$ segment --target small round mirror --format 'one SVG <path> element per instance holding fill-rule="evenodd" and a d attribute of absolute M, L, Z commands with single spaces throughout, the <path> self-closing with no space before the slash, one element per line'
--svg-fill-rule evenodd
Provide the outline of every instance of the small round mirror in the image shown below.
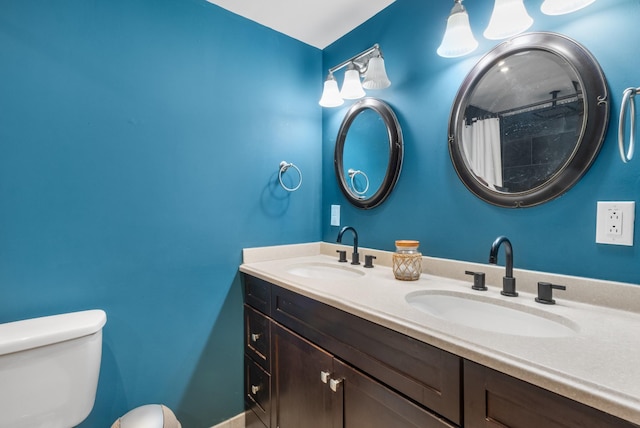
<path fill-rule="evenodd" d="M 454 168 L 467 188 L 485 201 L 503 207 L 524 207 L 536 205 L 557 197 L 573 186 L 588 169 L 599 151 L 607 128 L 609 113 L 607 86 L 604 76 L 597 62 L 585 48 L 569 38 L 553 33 L 528 33 L 514 38 L 497 46 L 476 64 L 464 81 L 455 99 L 449 124 L 449 148 Z"/>
<path fill-rule="evenodd" d="M 393 110 L 385 103 L 377 99 L 364 98 L 353 105 L 347 112 L 339 130 L 335 148 L 334 163 L 336 176 L 342 192 L 353 205 L 365 209 L 373 208 L 383 202 L 393 190 L 400 173 L 403 156 L 403 146 L 401 130 Z"/>

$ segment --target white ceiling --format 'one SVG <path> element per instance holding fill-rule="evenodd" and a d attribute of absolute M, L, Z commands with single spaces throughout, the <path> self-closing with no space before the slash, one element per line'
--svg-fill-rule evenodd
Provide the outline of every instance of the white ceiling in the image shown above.
<path fill-rule="evenodd" d="M 358 26 L 394 2 L 396 0 L 207 0 L 223 8 L 317 48 L 322 49 Z"/>

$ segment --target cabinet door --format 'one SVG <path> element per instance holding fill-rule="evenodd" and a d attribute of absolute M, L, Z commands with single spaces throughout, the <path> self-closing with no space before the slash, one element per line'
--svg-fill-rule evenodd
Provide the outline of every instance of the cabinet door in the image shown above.
<path fill-rule="evenodd" d="M 454 426 L 383 385 L 338 360 L 334 360 L 334 373 L 332 378 L 340 380 L 339 387 L 342 391 L 343 403 L 341 407 L 334 410 L 342 417 L 342 427 L 347 428 L 439 428 L 450 428 Z"/>
<path fill-rule="evenodd" d="M 330 374 L 332 370 L 333 357 L 325 351 L 279 325 L 274 323 L 272 327 L 272 368 L 273 396 L 274 404 L 271 427 L 276 428 L 300 428 L 304 427 L 323 428 L 333 428 L 332 401 L 336 401 L 336 396 L 322 380 L 322 372 Z"/>
<path fill-rule="evenodd" d="M 465 427 L 470 428 L 612 428 L 629 428 L 637 426 L 554 393 L 469 361 L 464 361 L 464 403 Z"/>

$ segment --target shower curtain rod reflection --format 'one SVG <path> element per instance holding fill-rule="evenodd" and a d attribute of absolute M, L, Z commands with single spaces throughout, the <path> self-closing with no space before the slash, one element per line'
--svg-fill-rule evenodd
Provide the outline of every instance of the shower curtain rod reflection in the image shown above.
<path fill-rule="evenodd" d="M 546 108 L 555 107 L 559 104 L 564 105 L 574 101 L 579 101 L 582 97 L 582 92 L 578 92 L 560 97 L 554 97 L 550 99 L 536 102 L 534 103 L 505 110 L 495 113 L 498 117 L 509 116 L 517 114 L 545 109 Z"/>

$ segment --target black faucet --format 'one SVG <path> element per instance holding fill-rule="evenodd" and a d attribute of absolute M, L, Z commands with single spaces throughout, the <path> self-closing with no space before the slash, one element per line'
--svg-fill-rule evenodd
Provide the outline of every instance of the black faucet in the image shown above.
<path fill-rule="evenodd" d="M 353 247 L 352 260 L 351 264 L 356 265 L 360 264 L 359 260 L 358 245 L 358 235 L 354 227 L 346 226 L 341 229 L 338 235 L 337 240 L 338 243 L 341 243 L 343 234 L 348 230 L 351 230 L 353 234 Z"/>
<path fill-rule="evenodd" d="M 503 289 L 501 294 L 505 296 L 515 297 L 519 295 L 516 291 L 516 280 L 513 276 L 513 251 L 511 243 L 507 237 L 503 236 L 499 236 L 493 243 L 491 247 L 489 259 L 489 264 L 497 264 L 497 256 L 500 245 L 504 243 L 505 247 L 505 253 L 506 263 L 505 261 L 506 272 L 503 278 Z"/>

